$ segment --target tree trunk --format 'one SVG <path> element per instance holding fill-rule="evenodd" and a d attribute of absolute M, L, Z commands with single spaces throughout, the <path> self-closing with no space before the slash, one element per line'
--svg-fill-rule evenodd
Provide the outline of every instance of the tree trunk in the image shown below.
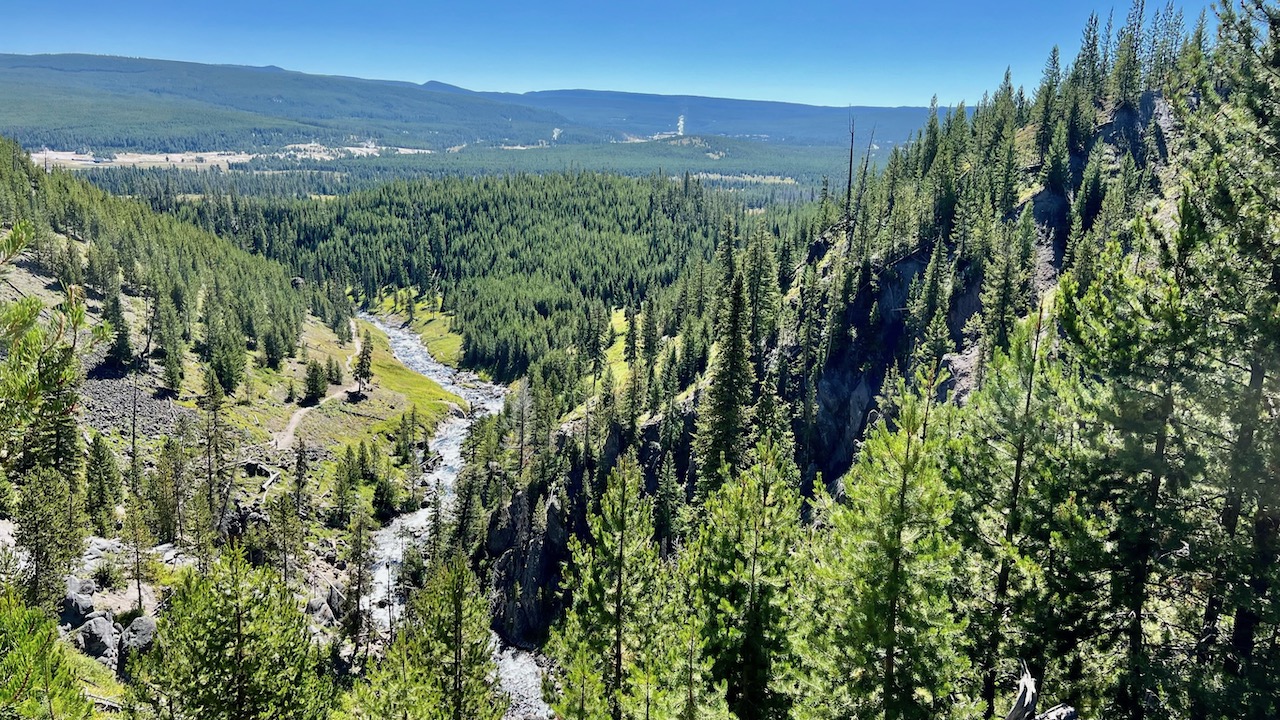
<path fill-rule="evenodd" d="M 1128 615 L 1128 622 L 1125 630 L 1128 664 L 1119 694 L 1119 704 L 1124 714 L 1132 720 L 1145 720 L 1145 682 L 1146 648 L 1144 628 L 1145 612 L 1148 596 L 1147 585 L 1151 575 L 1157 540 L 1156 536 L 1161 488 L 1168 473 L 1166 455 L 1169 437 L 1169 422 L 1173 415 L 1174 401 L 1172 382 L 1165 380 L 1160 405 L 1160 425 L 1156 435 L 1152 457 L 1155 467 L 1141 497 L 1141 506 L 1137 508 L 1138 538 L 1132 550 L 1134 557 L 1128 567 L 1126 582 L 1128 589 L 1124 608 Z M 1170 374 L 1166 367 L 1165 377 Z"/>
<path fill-rule="evenodd" d="M 1260 499 L 1254 516 L 1253 529 L 1253 554 L 1250 571 L 1250 576 L 1246 582 L 1251 597 L 1237 608 L 1232 636 L 1230 642 L 1231 651 L 1225 664 L 1227 672 L 1234 675 L 1244 676 L 1252 673 L 1257 631 L 1262 619 L 1260 612 L 1270 587 L 1270 569 L 1277 552 L 1277 531 L 1280 524 L 1280 509 Z"/>
<path fill-rule="evenodd" d="M 1256 427 L 1265 373 L 1262 356 L 1255 352 L 1250 369 L 1250 375 L 1244 401 L 1237 413 L 1239 432 L 1231 452 L 1231 478 L 1220 521 L 1223 541 L 1231 543 L 1237 532 L 1242 509 L 1242 497 L 1250 472 L 1247 459 L 1253 451 Z M 1228 580 L 1229 563 L 1219 563 L 1215 566 L 1204 610 L 1200 635 L 1196 645 L 1195 662 L 1201 672 L 1212 672 L 1211 665 L 1214 649 L 1219 640 L 1219 623 L 1225 602 L 1224 593 Z M 1205 720 L 1210 712 L 1202 693 L 1197 692 L 1192 700 L 1190 720 Z"/>
<path fill-rule="evenodd" d="M 1040 311 L 1037 321 L 1035 339 L 1033 343 L 1031 366 L 1027 380 L 1015 451 L 1014 469 L 1007 507 L 1008 511 L 1004 535 L 1005 546 L 1011 546 L 1020 529 L 1020 518 L 1018 510 L 1027 448 L 1027 431 L 1025 424 L 1030 412 L 1035 386 L 1038 352 L 1043 314 L 1043 303 L 1040 303 Z M 1011 571 L 1010 561 L 1006 554 L 1001 561 L 995 589 L 992 634 L 989 640 L 987 664 L 983 682 L 983 699 L 986 705 L 986 719 L 995 716 L 995 705 L 996 665 L 998 661 L 1002 636 L 1000 622 L 1007 609 L 1007 597 Z"/>

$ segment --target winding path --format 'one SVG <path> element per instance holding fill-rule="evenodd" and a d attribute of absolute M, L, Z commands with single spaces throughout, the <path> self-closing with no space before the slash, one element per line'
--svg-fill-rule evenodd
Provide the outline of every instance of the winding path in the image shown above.
<path fill-rule="evenodd" d="M 300 407 L 294 412 L 284 430 L 277 434 L 275 444 L 277 448 L 283 450 L 287 449 L 293 444 L 297 427 L 304 416 L 314 409 L 327 402 L 344 394 L 349 394 L 359 390 L 358 383 L 331 392 L 317 403 L 304 407 Z M 357 331 L 354 318 L 350 322 L 351 333 L 354 340 L 354 351 L 346 358 L 345 367 L 348 375 L 350 375 L 353 361 L 362 350 L 362 341 Z"/>

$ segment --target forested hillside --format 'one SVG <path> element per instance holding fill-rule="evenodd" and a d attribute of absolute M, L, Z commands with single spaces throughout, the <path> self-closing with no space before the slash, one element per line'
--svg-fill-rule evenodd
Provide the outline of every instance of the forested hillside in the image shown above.
<path fill-rule="evenodd" d="M 238 384 L 246 348 L 262 343 L 288 344 L 298 337 L 306 298 L 294 291 L 283 266 L 238 250 L 213 236 L 174 219 L 154 213 L 136 202 L 115 198 L 65 173 L 47 174 L 36 169 L 16 142 L 0 139 L 0 154 L 4 159 L 0 177 L 0 214 L 8 224 L 26 223 L 33 259 L 64 287 L 83 286 L 102 301 L 109 314 L 118 303 L 122 288 L 146 300 L 145 322 L 148 345 L 154 340 L 162 352 L 176 357 L 193 342 L 201 342 L 217 368 L 225 391 L 232 391 Z M 195 331 L 198 322 L 209 334 L 199 338 Z M 122 317 L 113 320 L 120 332 Z"/>
<path fill-rule="evenodd" d="M 0 89 L 10 100 L 0 112 L 0 129 L 29 147 L 81 148 L 167 152 L 278 148 L 287 144 L 317 142 L 340 147 L 353 138 L 410 147 L 440 149 L 481 139 L 517 143 L 549 142 L 557 127 L 565 142 L 600 141 L 608 137 L 603 131 L 576 126 L 556 113 L 480 98 L 433 92 L 412 84 L 306 74 L 274 68 L 214 65 L 133 58 L 80 55 L 0 55 Z"/>
<path fill-rule="evenodd" d="M 826 107 L 788 103 L 619 92 L 556 90 L 528 93 L 476 92 L 438 82 L 415 83 L 309 74 L 270 67 L 207 64 L 139 58 L 68 54 L 36 55 L 0 54 L 0 89 L 12 101 L 0 110 L 0 130 L 30 147 L 81 148 L 167 152 L 275 148 L 291 143 L 317 142 L 340 147 L 353 138 L 399 147 L 443 149 L 463 144 L 565 144 L 598 143 L 675 133 L 683 115 L 687 134 L 748 138 L 774 143 L 837 146 L 843 143 L 850 114 L 856 112 L 867 121 L 858 139 L 865 142 L 873 125 L 879 126 L 881 142 L 899 143 L 920 124 L 926 108 Z"/>
<path fill-rule="evenodd" d="M 138 197 L 117 199 L 63 172 L 42 173 L 12 143 L 0 168 L 1 258 L 67 296 L 57 309 L 29 299 L 0 306 L 0 409 L 14 421 L 0 437 L 0 548 L 10 532 L 23 562 L 0 561 L 0 698 L 20 717 L 89 717 L 91 698 L 102 713 L 161 718 L 738 718 L 1266 719 L 1280 714 L 1280 237 L 1274 221 L 1280 189 L 1280 7 L 1251 0 L 1188 24 L 1172 4 L 1149 13 L 1139 0 L 1123 20 L 1091 17 L 1073 54 L 1052 50 L 1033 88 L 1006 78 L 974 105 L 932 110 L 915 138 L 875 164 L 855 146 L 837 158 L 848 176 L 825 184 L 815 202 L 752 207 L 691 177 L 638 179 L 585 172 L 396 182 L 333 197 L 248 196 L 211 184 L 195 197 L 146 174 L 114 178 Z M 82 439 L 81 357 L 117 358 L 127 377 L 182 352 L 202 379 L 185 424 L 148 443 Z M 268 414 L 279 399 L 243 380 L 283 382 L 305 371 L 304 400 L 322 419 L 326 447 L 277 441 L 271 461 L 241 458 L 229 424 L 237 406 Z M 93 614 L 95 586 L 62 582 L 113 541 L 130 614 Z M 508 383 L 503 389 L 445 367 L 452 396 L 395 363 L 426 348 Z M 81 277 L 111 324 L 87 333 Z M 109 680 L 81 667 L 75 646 L 115 672 Z M 543 683 L 512 681 L 517 651 Z M 121 303 L 148 309 L 132 334 Z"/>
<path fill-rule="evenodd" d="M 669 285 L 686 269 L 709 259 L 721 217 L 741 211 L 730 198 L 708 192 L 687 177 L 679 183 L 656 177 L 644 181 L 587 173 L 395 183 L 329 200 L 275 203 L 226 195 L 167 205 L 181 217 L 285 263 L 314 281 L 348 285 L 365 304 L 375 304 L 388 289 L 411 288 L 453 314 L 453 328 L 463 336 L 463 362 L 509 379 L 523 374 L 530 363 L 554 349 L 566 349 L 575 343 L 587 325 L 598 334 L 612 307 L 632 306 L 652 290 Z"/>

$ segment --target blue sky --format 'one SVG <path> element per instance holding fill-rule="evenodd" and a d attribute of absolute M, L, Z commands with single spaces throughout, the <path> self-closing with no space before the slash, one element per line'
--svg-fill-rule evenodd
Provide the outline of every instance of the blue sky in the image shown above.
<path fill-rule="evenodd" d="M 387 1 L 156 0 L 9 0 L 1 53 L 84 52 L 221 63 L 276 66 L 308 72 L 420 82 L 438 80 L 478 90 L 601 89 L 791 101 L 827 105 L 925 105 L 935 93 L 943 105 L 975 100 L 998 84 L 1006 67 L 1012 67 L 1015 83 L 1034 88 L 1051 47 L 1058 43 L 1066 60 L 1075 55 L 1081 31 L 1091 10 L 1105 18 L 1113 6 L 1075 0 L 925 0 L 917 2 L 797 2 L 754 0 L 714 3 L 656 0 L 646 3 L 570 0 L 545 2 Z M 1175 2 L 1192 22 L 1208 0 Z M 1126 4 L 1115 6 L 1118 25 L 1129 8 Z"/>

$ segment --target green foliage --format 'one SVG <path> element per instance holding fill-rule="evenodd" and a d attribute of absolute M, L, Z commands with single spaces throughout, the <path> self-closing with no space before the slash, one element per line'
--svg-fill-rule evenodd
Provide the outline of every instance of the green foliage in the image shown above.
<path fill-rule="evenodd" d="M 375 526 L 366 509 L 361 505 L 352 511 L 348 531 L 346 550 L 344 558 L 347 564 L 346 581 L 347 600 L 341 622 L 344 635 L 352 641 L 357 655 L 364 647 L 366 654 L 371 640 L 368 635 L 372 623 L 371 612 L 367 599 L 372 586 L 373 544 L 371 536 Z"/>
<path fill-rule="evenodd" d="M 13 590 L 5 587 L 0 593 L 0 717 L 39 720 L 88 720 L 92 714 L 92 708 L 70 663 L 70 656 L 73 652 L 59 637 L 56 623 L 40 610 L 24 605 Z"/>
<path fill-rule="evenodd" d="M 411 597 L 413 609 L 383 657 L 370 672 L 366 683 L 359 684 L 348 698 L 343 712 L 351 718 L 426 718 L 444 720 L 499 720 L 507 708 L 507 698 L 491 683 L 496 670 L 491 655 L 487 607 L 477 581 L 462 557 L 456 557 L 436 564 L 424 587 Z"/>
<path fill-rule="evenodd" d="M 176 391 L 181 373 L 181 358 L 203 310 L 205 327 L 204 359 L 213 361 L 226 391 L 237 386 L 244 372 L 244 347 L 249 343 L 261 344 L 272 330 L 288 338 L 297 337 L 302 322 L 303 300 L 280 265 L 237 249 L 218 237 L 168 216 L 159 215 L 137 200 L 112 197 L 65 172 L 46 173 L 37 169 L 18 145 L 7 139 L 0 142 L 0 209 L 24 229 L 10 236 L 13 241 L 34 243 L 54 231 L 90 244 L 91 280 L 102 283 L 108 300 L 116 280 L 144 295 L 154 309 L 158 345 L 165 355 L 167 385 Z M 76 302 L 63 309 L 71 319 Z M 15 309 L 31 304 L 23 301 Z"/>
<path fill-rule="evenodd" d="M 583 308 L 635 307 L 648 290 L 671 282 L 690 259 L 706 257 L 720 213 L 736 208 L 727 198 L 710 195 L 697 182 L 677 183 L 655 176 L 642 180 L 584 173 L 558 174 L 400 182 L 330 200 L 270 201 L 213 196 L 198 202 L 174 205 L 177 214 L 201 226 L 223 230 L 247 247 L 259 231 L 268 235 L 267 254 L 296 267 L 319 286 L 332 283 L 335 295 L 350 286 L 358 298 L 371 305 L 383 288 L 438 288 L 453 329 L 463 336 L 462 363 L 513 379 L 549 350 L 569 348 L 580 340 Z M 425 211 L 401 212 L 411 206 Z"/>
<path fill-rule="evenodd" d="M 812 603 L 818 614 L 806 642 L 803 704 L 805 717 L 840 717 L 882 712 L 886 718 L 932 718 L 963 714 L 962 682 L 969 668 L 961 651 L 963 622 L 951 614 L 947 588 L 954 575 L 960 549 L 947 532 L 952 499 L 940 470 L 940 432 L 948 408 L 934 400 L 940 379 L 920 376 L 915 389 L 898 380 L 891 415 L 872 428 L 847 484 L 848 504 L 825 504 L 823 521 L 831 528 L 816 551 Z"/>
<path fill-rule="evenodd" d="M 742 466 L 746 458 L 752 410 L 751 394 L 755 380 L 748 335 L 749 311 L 742 275 L 733 275 L 725 301 L 725 309 L 717 328 L 718 344 L 711 370 L 711 380 L 699 413 L 696 447 L 699 461 L 698 476 L 699 495 L 705 496 L 719 486 L 722 468 L 732 471 Z"/>
<path fill-rule="evenodd" d="M 113 296 L 108 296 L 105 305 L 106 309 L 104 316 L 113 329 L 113 339 L 108 351 L 108 357 L 119 366 L 127 366 L 133 363 L 134 357 L 134 352 L 131 341 L 129 325 L 123 314 L 122 303 L 117 285 Z"/>
<path fill-rule="evenodd" d="M 115 508 L 121 497 L 121 477 L 116 459 L 105 438 L 99 433 L 95 433 L 90 446 L 89 457 L 86 469 L 86 483 L 87 491 L 86 508 L 94 533 L 101 536 L 106 536 L 115 529 Z"/>
<path fill-rule="evenodd" d="M 790 587 L 798 578 L 792 551 L 799 537 L 800 499 L 797 490 L 797 472 L 791 460 L 781 456 L 777 447 L 767 442 L 756 447 L 752 463 L 707 498 L 702 528 L 692 549 L 699 569 L 697 584 L 700 601 L 707 607 L 702 632 L 712 680 L 725 683 L 727 705 L 739 719 L 785 717 L 793 698 L 782 688 L 781 675 L 791 655 Z"/>
<path fill-rule="evenodd" d="M 313 404 L 317 403 L 325 397 L 328 389 L 328 381 L 325 370 L 315 358 L 307 360 L 304 385 L 304 402 Z"/>
<path fill-rule="evenodd" d="M 26 554 L 24 585 L 28 604 L 51 613 L 65 592 L 65 578 L 80 555 L 84 541 L 83 496 L 73 493 L 65 477 L 54 469 L 45 467 L 33 471 L 25 477 L 15 517 L 17 543 Z"/>
<path fill-rule="evenodd" d="M 642 474 L 633 457 L 624 457 L 610 474 L 597 512 L 588 519 L 591 545 L 576 537 L 570 543 L 576 581 L 574 599 L 562 633 L 552 642 L 558 657 L 572 673 L 563 680 L 602 686 L 609 716 L 621 719 L 624 697 L 631 692 L 638 672 L 634 656 L 641 648 L 642 629 L 651 621 L 652 587 L 657 560 L 653 537 L 652 501 L 641 497 Z M 566 685 L 561 691 L 559 703 L 573 709 L 587 690 L 583 686 Z M 581 665 L 589 662 L 592 672 Z"/>
<path fill-rule="evenodd" d="M 342 385 L 345 381 L 342 364 L 333 356 L 329 356 L 326 362 L 326 375 L 329 384 L 336 385 Z"/>
<path fill-rule="evenodd" d="M 324 718 L 332 701 L 332 689 L 322 670 L 323 648 L 312 643 L 307 620 L 291 591 L 269 570 L 252 568 L 238 549 L 231 549 L 204 575 L 189 571 L 176 587 L 167 612 L 159 619 L 156 647 L 139 661 L 134 688 L 137 701 L 155 711 L 180 717 L 221 718 Z"/>
<path fill-rule="evenodd" d="M 365 387 L 373 378 L 372 360 L 373 344 L 371 334 L 366 330 L 362 339 L 360 350 L 354 370 L 353 375 L 358 384 L 358 391 L 363 395 Z"/>

